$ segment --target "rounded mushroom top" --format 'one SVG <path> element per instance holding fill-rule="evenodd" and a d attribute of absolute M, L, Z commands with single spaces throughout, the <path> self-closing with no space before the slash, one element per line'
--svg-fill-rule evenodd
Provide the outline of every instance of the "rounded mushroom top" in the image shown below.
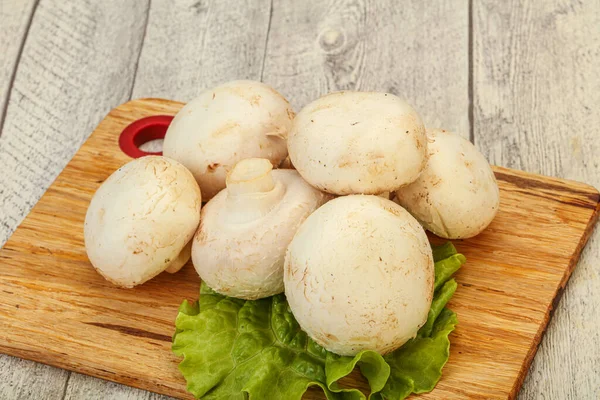
<path fill-rule="evenodd" d="M 89 259 L 98 272 L 108 280 L 119 286 L 132 287 L 147 281 L 167 268 L 171 262 L 177 258 L 184 247 L 191 239 L 199 223 L 201 203 L 201 194 L 197 184 L 192 175 L 183 165 L 173 160 L 159 156 L 148 156 L 130 161 L 116 171 L 98 188 L 91 201 L 86 214 L 84 229 L 85 246 Z"/>
<path fill-rule="evenodd" d="M 273 170 L 270 161 L 263 159 L 245 159 L 236 165 L 227 178 L 227 187 L 207 203 L 202 211 L 201 223 L 193 241 L 192 258 L 195 267 L 201 278 L 215 291 L 229 296 L 247 299 L 257 299 L 283 292 L 283 263 L 286 249 L 297 228 L 306 217 L 330 197 L 310 186 L 293 170 Z"/>
<path fill-rule="evenodd" d="M 419 116 L 410 105 L 398 97 L 387 93 L 365 92 L 337 92 L 322 97 L 305 106 L 295 118 L 288 140 L 288 148 L 291 161 L 300 174 L 312 185 L 324 191 L 338 195 L 357 194 L 375 194 L 394 190 L 415 180 L 426 164 L 427 144 L 424 126 Z"/>
<path fill-rule="evenodd" d="M 493 171 L 484 156 L 467 140 L 448 131 L 436 129 L 428 131 L 429 147 L 429 160 L 425 169 L 416 181 L 396 192 L 397 201 L 422 223 L 424 227 L 440 237 L 451 239 L 469 238 L 482 232 L 493 220 L 499 208 L 499 189 Z"/>
<path fill-rule="evenodd" d="M 191 171 L 199 184 L 205 201 L 210 199 L 225 187 L 226 175 L 238 161 L 246 158 L 257 157 L 269 159 L 274 165 L 279 165 L 287 156 L 286 140 L 295 114 L 287 100 L 270 86 L 254 81 L 233 81 L 205 91 L 182 108 L 170 125 L 166 134 L 163 146 L 163 154 L 180 162 Z"/>
<path fill-rule="evenodd" d="M 433 295 L 434 271 L 432 251 L 424 230 L 408 212 L 393 202 L 377 196 L 352 195 L 334 199 L 310 215 L 300 227 L 288 248 L 284 268 L 285 293 L 292 311 L 301 326 L 316 342 L 332 352 L 342 355 L 353 355 L 366 348 L 383 354 L 394 350 L 413 337 L 426 321 Z"/>

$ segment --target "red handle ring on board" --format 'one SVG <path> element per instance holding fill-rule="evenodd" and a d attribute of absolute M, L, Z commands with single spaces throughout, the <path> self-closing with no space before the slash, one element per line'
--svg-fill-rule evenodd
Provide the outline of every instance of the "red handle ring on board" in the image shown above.
<path fill-rule="evenodd" d="M 137 158 L 149 155 L 162 155 L 162 152 L 146 152 L 139 149 L 141 145 L 152 140 L 160 139 L 164 138 L 168 128 L 174 117 L 167 115 L 157 115 L 143 118 L 135 121 L 125 128 L 120 135 L 119 140 L 119 146 L 123 152 L 133 158 Z"/>

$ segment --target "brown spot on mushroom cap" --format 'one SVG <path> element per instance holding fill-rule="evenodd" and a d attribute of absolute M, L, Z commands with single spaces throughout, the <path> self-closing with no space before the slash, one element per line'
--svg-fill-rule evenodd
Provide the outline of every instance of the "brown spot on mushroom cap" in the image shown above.
<path fill-rule="evenodd" d="M 268 85 L 265 85 L 267 89 L 268 90 L 272 93 L 284 100 L 285 102 L 289 104 L 288 100 L 280 93 L 272 87 Z"/>
<path fill-rule="evenodd" d="M 432 288 L 431 289 L 427 296 L 427 302 L 430 303 L 431 303 L 433 299 L 434 287 L 434 276 L 430 275 L 428 275 L 427 278 L 427 285 Z M 433 269 L 434 267 L 435 266 L 430 267 Z"/>
<path fill-rule="evenodd" d="M 229 86 L 223 86 L 218 88 L 215 92 L 222 91 L 227 91 L 247 101 L 252 105 L 257 105 L 256 101 L 260 101 L 260 95 L 258 99 L 255 98 L 259 95 L 255 94 L 254 88 L 245 85 L 241 86 L 227 85 Z"/>
<path fill-rule="evenodd" d="M 441 178 L 436 175 L 431 174 L 430 180 L 432 187 L 436 187 L 437 186 L 442 182 L 442 178 Z M 427 191 L 427 195 L 429 194 Z"/>
<path fill-rule="evenodd" d="M 218 163 L 212 163 L 208 165 L 207 170 L 208 173 L 212 173 L 221 165 Z"/>
<path fill-rule="evenodd" d="M 382 201 L 381 205 L 383 209 L 392 214 L 396 216 L 402 216 L 402 212 L 400 207 L 394 207 L 395 203 L 392 202 Z"/>
<path fill-rule="evenodd" d="M 100 208 L 98 211 L 98 217 L 99 223 L 102 223 L 104 218 L 105 212 L 106 210 L 104 208 Z"/>
<path fill-rule="evenodd" d="M 314 112 L 320 111 L 336 107 L 335 101 L 334 103 L 319 102 L 319 103 L 314 106 L 311 111 Z"/>
<path fill-rule="evenodd" d="M 339 161 L 338 162 L 338 167 L 341 168 L 346 168 L 352 165 L 355 161 L 351 159 L 346 155 L 342 157 L 341 157 Z"/>
<path fill-rule="evenodd" d="M 291 108 L 287 108 L 286 111 L 289 119 L 292 120 L 294 119 L 296 114 L 295 113 Z"/>
<path fill-rule="evenodd" d="M 419 150 L 423 148 L 423 144 L 419 138 L 417 138 L 416 141 L 416 146 L 418 150 L 419 148 Z"/>
<path fill-rule="evenodd" d="M 204 243 L 206 240 L 206 235 L 204 227 L 204 220 L 206 213 L 206 209 L 210 207 L 205 207 L 201 209 L 200 216 L 200 220 L 199 225 L 194 236 L 193 240 L 200 244 Z"/>
<path fill-rule="evenodd" d="M 383 152 L 379 151 L 380 152 L 369 152 L 371 153 L 367 154 L 367 158 L 370 160 L 374 160 L 383 159 L 385 158 L 385 154 Z"/>
<path fill-rule="evenodd" d="M 212 136 L 215 137 L 224 136 L 224 135 L 233 133 L 240 125 L 239 123 L 235 122 L 228 122 L 214 131 L 213 130 Z"/>
<path fill-rule="evenodd" d="M 253 106 L 259 106 L 260 104 L 261 96 L 259 95 L 253 95 L 249 102 Z"/>
<path fill-rule="evenodd" d="M 381 158 L 375 158 L 377 159 L 370 158 L 371 164 L 370 162 L 367 168 L 367 172 L 371 175 L 371 180 L 373 177 L 377 177 L 382 174 L 391 171 L 393 167 L 393 165 L 390 160 L 389 160 L 384 157 Z M 389 190 L 388 187 L 387 182 L 381 182 L 380 185 L 371 188 L 370 193 L 378 193 L 383 192 Z"/>

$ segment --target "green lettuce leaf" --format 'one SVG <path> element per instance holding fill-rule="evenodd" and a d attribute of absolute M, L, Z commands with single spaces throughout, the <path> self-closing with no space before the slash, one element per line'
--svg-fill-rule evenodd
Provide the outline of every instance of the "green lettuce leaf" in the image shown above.
<path fill-rule="evenodd" d="M 334 387 L 335 393 L 326 386 L 325 361 L 328 352 L 314 342 L 302 331 L 291 313 L 284 295 L 253 301 L 245 301 L 219 295 L 202 283 L 200 301 L 193 304 L 183 301 L 176 320 L 176 331 L 172 349 L 175 354 L 184 358 L 179 367 L 187 382 L 187 390 L 197 398 L 210 399 L 245 399 L 247 394 L 250 398 L 263 399 L 300 399 L 309 386 L 317 385 L 321 387 L 328 399 L 360 399 L 365 397 L 356 389 L 342 390 Z"/>
<path fill-rule="evenodd" d="M 313 341 L 300 328 L 292 314 L 284 295 L 253 301 L 246 301 L 219 295 L 202 282 L 199 301 L 194 303 L 183 301 L 178 313 L 172 350 L 177 355 L 184 358 L 179 367 L 187 382 L 187 390 L 197 398 L 210 399 L 300 399 L 310 386 L 320 386 L 328 399 L 359 400 L 366 398 L 358 389 L 343 388 L 337 383 L 357 366 L 369 383 L 372 399 L 403 399 L 412 393 L 421 393 L 432 390 L 440 379 L 442 369 L 449 357 L 449 335 L 457 323 L 457 316 L 445 307 L 458 286 L 451 277 L 465 261 L 451 243 L 433 248 L 435 264 L 435 292 L 427 321 L 414 338 L 397 350 L 384 356 L 372 351 L 363 351 L 353 357 L 342 357 L 327 351 Z"/>

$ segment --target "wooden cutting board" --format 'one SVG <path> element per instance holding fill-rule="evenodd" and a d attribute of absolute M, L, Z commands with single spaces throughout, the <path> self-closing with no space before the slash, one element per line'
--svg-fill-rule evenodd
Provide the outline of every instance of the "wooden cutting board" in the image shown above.
<path fill-rule="evenodd" d="M 0 252 L 0 352 L 172 396 L 186 398 L 185 383 L 177 368 L 179 360 L 169 351 L 178 307 L 184 298 L 197 299 L 199 279 L 190 263 L 174 276 L 166 273 L 135 289 L 118 289 L 99 276 L 87 261 L 83 241 L 83 222 L 88 203 L 97 187 L 115 170 L 131 159 L 119 150 L 118 139 L 124 128 L 135 120 L 152 115 L 173 115 L 182 107 L 181 103 L 157 99 L 144 99 L 128 102 L 113 110 L 101 123 L 12 236 Z M 597 190 L 585 184 L 500 168 L 494 168 L 501 191 L 501 207 L 496 219 L 485 232 L 473 239 L 455 242 L 456 248 L 467 257 L 467 263 L 456 276 L 459 287 L 449 306 L 458 314 L 460 323 L 451 337 L 451 356 L 437 389 L 422 398 L 514 398 L 520 388 L 556 304 L 598 217 L 600 195 Z M 356 372 L 344 382 L 365 388 L 366 384 Z M 308 393 L 304 398 L 324 398 L 315 390 Z"/>

